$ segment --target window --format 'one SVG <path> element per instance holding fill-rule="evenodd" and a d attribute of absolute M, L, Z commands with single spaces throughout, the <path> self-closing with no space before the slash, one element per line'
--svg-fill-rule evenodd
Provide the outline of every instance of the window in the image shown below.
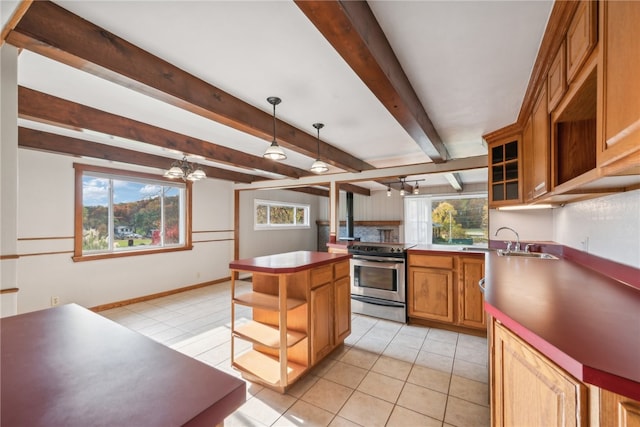
<path fill-rule="evenodd" d="M 309 228 L 309 205 L 270 201 L 254 199 L 254 228 L 257 230 L 267 229 L 300 228 Z"/>
<path fill-rule="evenodd" d="M 481 246 L 486 247 L 488 243 L 488 201 L 486 193 L 481 195 L 405 197 L 405 239 L 406 243 L 441 245 L 472 246 Z"/>
<path fill-rule="evenodd" d="M 190 208 L 190 197 L 191 183 L 175 182 L 153 175 L 75 164 L 76 183 L 74 260 L 78 261 L 118 256 L 137 255 L 163 251 L 191 249 Z"/>

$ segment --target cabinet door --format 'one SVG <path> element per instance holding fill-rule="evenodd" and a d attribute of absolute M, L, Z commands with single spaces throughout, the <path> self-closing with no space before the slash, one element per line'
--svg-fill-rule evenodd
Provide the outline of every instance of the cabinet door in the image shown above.
<path fill-rule="evenodd" d="M 600 426 L 625 427 L 636 427 L 640 426 L 640 402 L 634 400 L 605 390 L 600 390 Z"/>
<path fill-rule="evenodd" d="M 312 364 L 316 363 L 332 350 L 333 346 L 333 287 L 331 282 L 311 290 L 311 342 Z"/>
<path fill-rule="evenodd" d="M 563 41 L 550 67 L 547 78 L 548 88 L 548 107 L 549 111 L 553 110 L 558 104 L 566 90 L 567 84 L 565 70 L 566 72 L 565 63 L 565 44 Z"/>
<path fill-rule="evenodd" d="M 603 62 L 602 78 L 603 120 L 603 137 L 602 146 L 598 153 L 598 165 L 603 166 L 640 151 L 640 24 L 640 1 L 601 1 L 601 27 Z"/>
<path fill-rule="evenodd" d="M 522 203 L 522 175 L 520 137 L 516 138 L 510 138 L 505 141 L 500 141 L 490 144 L 489 149 L 489 203 L 491 207 Z"/>
<path fill-rule="evenodd" d="M 566 53 L 567 79 L 570 83 L 578 72 L 591 52 L 596 43 L 596 1 L 584 0 L 579 2 L 580 3 L 575 13 L 567 32 L 566 39 Z"/>
<path fill-rule="evenodd" d="M 533 144 L 532 148 L 533 162 L 530 176 L 532 180 L 530 184 L 532 195 L 531 199 L 534 199 L 548 192 L 549 188 L 550 164 L 550 123 L 547 105 L 547 94 L 546 85 L 543 84 L 543 88 L 534 107 L 532 118 L 532 122 Z"/>
<path fill-rule="evenodd" d="M 478 283 L 484 276 L 484 259 L 460 257 L 459 299 L 458 323 L 465 326 L 482 329 L 486 328 L 486 319 L 483 302 L 483 295 L 479 288 Z"/>
<path fill-rule="evenodd" d="M 341 343 L 350 334 L 351 326 L 351 304 L 350 283 L 350 279 L 348 276 L 337 280 L 335 283 L 334 293 L 335 291 L 335 315 L 334 319 L 335 329 L 335 344 Z"/>
<path fill-rule="evenodd" d="M 571 426 L 586 425 L 587 415 L 586 386 L 566 373 L 499 323 L 494 323 L 493 337 L 494 341 L 493 349 L 494 353 L 492 370 L 494 382 L 492 386 L 492 426 Z"/>
<path fill-rule="evenodd" d="M 450 270 L 445 270 L 417 267 L 411 267 L 409 270 L 409 294 L 408 298 L 409 312 L 409 316 L 423 319 L 443 321 L 451 323 L 454 321 L 453 312 L 453 272 Z"/>

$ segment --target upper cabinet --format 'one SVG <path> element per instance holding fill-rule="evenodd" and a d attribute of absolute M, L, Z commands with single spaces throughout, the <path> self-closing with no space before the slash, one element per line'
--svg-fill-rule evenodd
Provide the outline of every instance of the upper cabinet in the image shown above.
<path fill-rule="evenodd" d="M 640 167 L 640 1 L 602 1 L 601 6 L 600 23 L 602 72 L 599 74 L 602 100 L 600 104 L 602 118 L 602 141 L 597 153 L 599 166 L 609 166 L 615 174 L 630 169 L 636 173 Z M 613 167 L 612 162 L 617 162 L 618 167 Z"/>
<path fill-rule="evenodd" d="M 489 148 L 489 172 L 490 176 L 489 195 L 489 201 L 492 206 L 498 206 L 522 201 L 522 173 L 520 141 L 520 137 L 508 137 L 508 138 L 490 143 Z"/>
<path fill-rule="evenodd" d="M 562 203 L 635 189 L 640 186 L 640 74 L 640 1 L 593 1 L 583 0 L 576 2 L 556 2 L 549 23 L 520 114 L 516 123 L 485 135 L 489 150 L 489 187 L 490 207 L 545 202 Z M 515 181 L 508 181 L 506 172 L 507 160 L 499 160 L 500 146 L 512 141 L 522 141 L 518 153 L 517 196 Z M 511 193 L 506 190 L 510 183 Z"/>
<path fill-rule="evenodd" d="M 596 19 L 597 13 L 597 5 L 595 1 L 581 1 L 572 19 L 566 35 L 566 74 L 568 82 L 571 83 L 595 46 L 597 41 Z"/>

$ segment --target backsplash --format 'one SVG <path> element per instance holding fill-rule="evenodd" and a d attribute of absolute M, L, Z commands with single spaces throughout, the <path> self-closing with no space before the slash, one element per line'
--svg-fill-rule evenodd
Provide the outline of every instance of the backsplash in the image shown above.
<path fill-rule="evenodd" d="M 554 240 L 564 245 L 627 265 L 640 268 L 640 190 L 622 193 L 567 205 L 563 208 L 554 210 Z"/>
<path fill-rule="evenodd" d="M 506 232 L 494 238 L 495 230 L 502 226 L 508 226 L 517 230 L 522 241 L 552 241 L 581 251 L 636 268 L 640 268 L 640 190 L 636 190 L 579 202 L 548 210 L 516 211 L 490 211 L 490 235 L 493 240 L 513 240 L 513 234 Z"/>

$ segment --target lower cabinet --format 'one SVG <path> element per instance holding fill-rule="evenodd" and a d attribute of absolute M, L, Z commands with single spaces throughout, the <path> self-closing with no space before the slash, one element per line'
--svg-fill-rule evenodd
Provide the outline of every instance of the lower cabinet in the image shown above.
<path fill-rule="evenodd" d="M 343 342 L 346 337 L 351 333 L 351 298 L 350 277 L 346 276 L 336 280 L 334 289 L 335 295 L 335 327 L 334 334 L 336 342 Z"/>
<path fill-rule="evenodd" d="M 444 270 L 432 268 L 418 267 L 410 267 L 409 287 L 409 316 L 430 320 L 435 320 L 447 322 L 453 322 L 453 272 L 449 270 Z"/>
<path fill-rule="evenodd" d="M 478 284 L 481 279 L 485 277 L 484 264 L 484 258 L 470 257 L 460 257 L 459 262 L 458 301 L 458 311 L 457 322 L 461 325 L 482 329 L 486 328 L 486 317 L 484 309 L 484 300 Z"/>
<path fill-rule="evenodd" d="M 311 346 L 312 364 L 314 364 L 328 354 L 333 348 L 333 287 L 331 282 L 330 282 L 311 290 L 311 308 L 312 324 L 311 337 L 312 335 Z"/>
<path fill-rule="evenodd" d="M 565 372 L 514 334 L 500 323 L 495 322 L 493 331 L 492 362 L 493 380 L 491 390 L 492 426 L 577 426 L 586 425 L 588 415 L 587 406 L 587 387 L 582 383 Z"/>
<path fill-rule="evenodd" d="M 537 427 L 560 426 L 608 427 L 640 427 L 640 402 L 593 385 L 586 385 L 565 371 L 495 319 L 492 319 L 489 334 L 490 347 L 491 407 L 492 426 L 518 426 Z"/>
<path fill-rule="evenodd" d="M 640 402 L 634 400 L 605 390 L 600 390 L 600 417 L 599 415 L 600 426 L 623 427 L 640 427 Z"/>
<path fill-rule="evenodd" d="M 324 277 L 326 281 L 321 284 L 312 285 L 310 296 L 311 314 L 311 362 L 313 366 L 344 341 L 351 331 L 351 313 L 350 276 L 349 261 L 332 265 L 333 270 L 329 276 L 324 272 L 316 277 Z"/>
<path fill-rule="evenodd" d="M 425 251 L 409 253 L 408 262 L 408 314 L 410 318 L 437 322 L 449 325 L 486 331 L 486 318 L 484 310 L 484 299 L 478 283 L 484 276 L 484 255 L 465 255 L 439 254 Z"/>

